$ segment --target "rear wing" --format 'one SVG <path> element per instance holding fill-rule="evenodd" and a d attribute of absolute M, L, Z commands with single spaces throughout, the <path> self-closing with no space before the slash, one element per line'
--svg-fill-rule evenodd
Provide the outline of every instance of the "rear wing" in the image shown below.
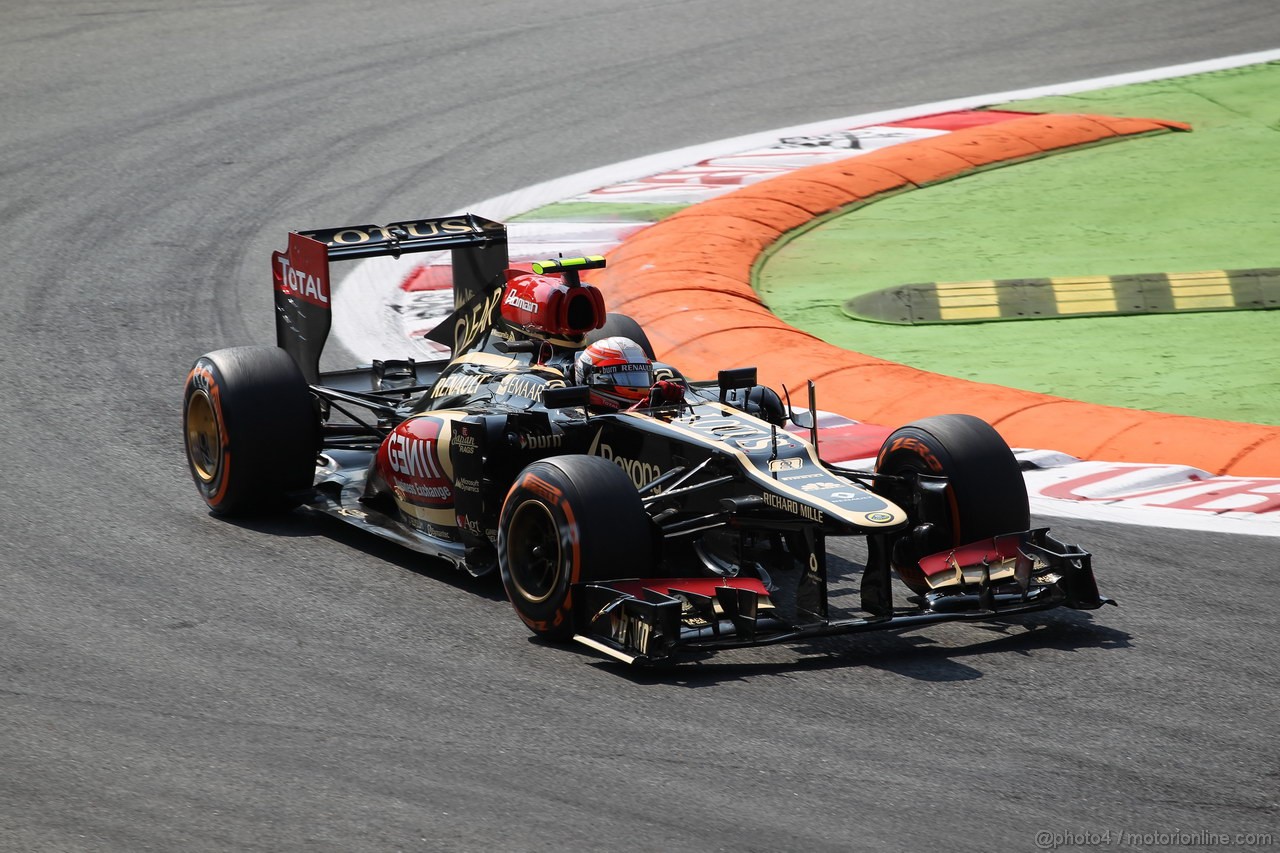
<path fill-rule="evenodd" d="M 331 327 L 330 261 L 388 256 L 395 258 L 412 253 L 451 250 L 455 316 L 464 306 L 487 305 L 490 316 L 477 319 L 486 328 L 494 323 L 497 304 L 490 294 L 500 291 L 508 263 L 506 226 L 472 214 L 385 224 L 290 232 L 287 250 L 272 253 L 277 345 L 290 353 L 309 383 L 319 383 L 319 361 Z M 459 326 L 446 341 L 458 354 L 474 342 L 475 337 Z"/>

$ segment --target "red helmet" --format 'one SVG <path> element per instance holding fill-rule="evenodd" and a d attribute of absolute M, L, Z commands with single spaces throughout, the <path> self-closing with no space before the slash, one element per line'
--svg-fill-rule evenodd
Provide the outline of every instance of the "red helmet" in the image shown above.
<path fill-rule="evenodd" d="M 574 370 L 574 382 L 590 387 L 590 405 L 616 411 L 646 400 L 654 381 L 652 363 L 640 345 L 628 338 L 616 336 L 593 342 L 577 355 Z"/>

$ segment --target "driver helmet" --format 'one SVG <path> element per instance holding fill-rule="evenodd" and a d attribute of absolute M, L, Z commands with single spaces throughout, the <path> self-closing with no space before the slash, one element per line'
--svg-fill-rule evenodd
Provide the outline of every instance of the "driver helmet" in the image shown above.
<path fill-rule="evenodd" d="M 618 410 L 630 407 L 647 399 L 654 380 L 652 363 L 640 345 L 627 337 L 613 336 L 591 343 L 577 355 L 574 367 L 574 382 L 590 388 L 590 405 L 604 410 Z"/>

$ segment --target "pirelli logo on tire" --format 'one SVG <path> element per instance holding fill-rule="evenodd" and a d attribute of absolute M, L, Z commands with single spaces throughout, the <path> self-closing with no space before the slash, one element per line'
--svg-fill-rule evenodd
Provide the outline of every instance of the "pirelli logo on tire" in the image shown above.
<path fill-rule="evenodd" d="M 563 492 L 558 488 L 532 473 L 526 473 L 520 483 L 521 486 L 554 506 L 559 506 L 563 497 Z"/>
<path fill-rule="evenodd" d="M 917 325 L 984 322 L 1094 316 L 1109 316 L 1242 310 L 1280 309 L 1280 268 L 1240 270 L 1214 270 L 1198 272 L 992 280 L 909 284 L 863 294 L 843 302 L 842 311 L 851 318 L 890 324 Z"/>

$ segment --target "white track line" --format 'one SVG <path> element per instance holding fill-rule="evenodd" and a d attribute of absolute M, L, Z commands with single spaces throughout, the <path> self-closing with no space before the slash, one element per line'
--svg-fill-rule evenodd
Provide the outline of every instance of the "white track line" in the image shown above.
<path fill-rule="evenodd" d="M 455 212 L 471 212 L 500 221 L 550 203 L 572 197 L 600 187 L 619 183 L 731 153 L 774 144 L 780 137 L 815 135 L 842 128 L 882 124 L 937 113 L 976 108 L 1011 101 L 1063 95 L 1210 72 L 1280 60 L 1279 49 L 1136 72 L 1132 72 L 1066 83 L 950 100 L 805 124 L 720 140 L 646 156 L 555 179 L 488 199 Z"/>

